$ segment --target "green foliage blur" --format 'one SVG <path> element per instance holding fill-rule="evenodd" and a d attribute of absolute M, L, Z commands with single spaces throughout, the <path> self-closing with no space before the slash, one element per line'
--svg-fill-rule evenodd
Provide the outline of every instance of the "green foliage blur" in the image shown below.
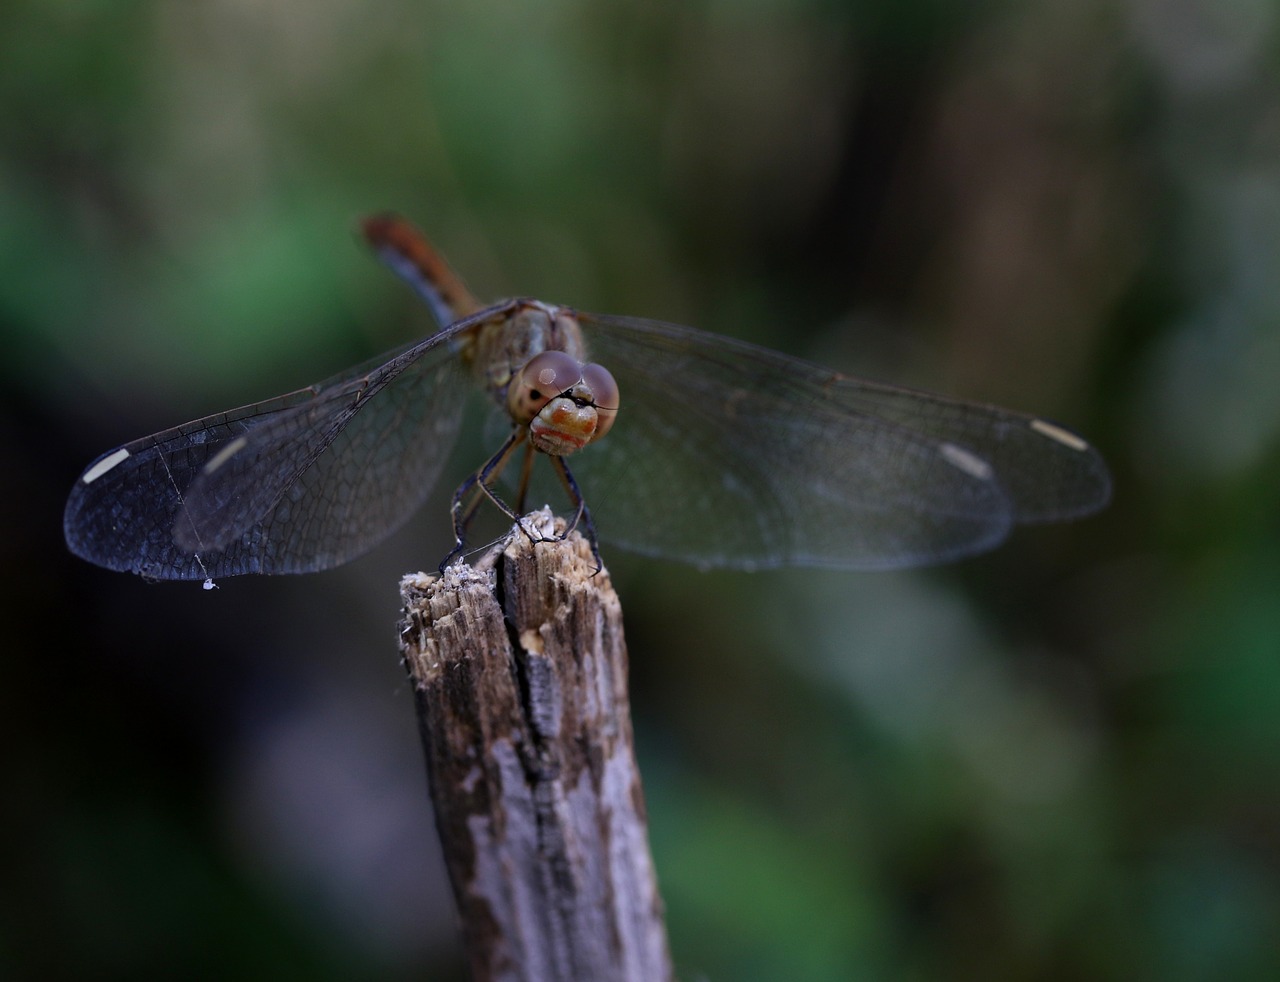
<path fill-rule="evenodd" d="M 677 972 L 684 979 L 1280 979 L 1280 410 L 1280 8 L 1266 0 L 1124 0 L 937 3 L 926 0 L 689 0 L 426 3 L 8 0 L 0 9 L 0 278 L 3 642 L 0 670 L 0 977 L 464 978 L 394 635 L 397 574 L 434 566 L 447 547 L 442 503 L 366 560 L 316 577 L 155 586 L 76 563 L 61 542 L 64 494 L 93 455 L 150 431 L 312 382 L 430 329 L 427 315 L 357 243 L 360 215 L 395 208 L 424 227 L 481 298 L 528 294 L 597 311 L 655 317 L 742 337 L 868 376 L 1011 406 L 1063 421 L 1095 441 L 1114 468 L 1115 502 L 1100 516 L 1068 526 L 1022 529 L 995 554 L 939 570 L 885 574 L 706 574 L 605 550 L 628 620 L 637 739 Z"/>

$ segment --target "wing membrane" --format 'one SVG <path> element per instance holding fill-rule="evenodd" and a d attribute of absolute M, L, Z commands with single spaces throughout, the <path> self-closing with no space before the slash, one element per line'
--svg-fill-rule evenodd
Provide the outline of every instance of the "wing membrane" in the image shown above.
<path fill-rule="evenodd" d="M 1059 427 L 1036 428 L 1033 416 L 863 382 L 772 351 L 692 329 L 632 318 L 580 315 L 591 357 L 611 369 L 622 391 L 623 407 L 610 435 L 572 460 L 602 537 L 638 551 L 713 566 L 748 568 L 795 564 L 861 569 L 902 567 L 946 560 L 987 549 L 1004 537 L 1014 522 L 1072 517 L 1101 507 L 1110 491 L 1106 471 L 1095 451 Z"/>
<path fill-rule="evenodd" d="M 467 381 L 457 356 L 456 341 L 477 319 L 471 317 L 425 340 L 386 355 L 374 369 L 365 364 L 308 389 L 198 420 L 125 445 L 92 463 L 73 490 L 64 517 L 66 539 L 74 552 L 100 565 L 159 579 L 199 579 L 249 573 L 307 572 L 331 567 L 366 551 L 403 522 L 430 491 L 457 436 Z"/>

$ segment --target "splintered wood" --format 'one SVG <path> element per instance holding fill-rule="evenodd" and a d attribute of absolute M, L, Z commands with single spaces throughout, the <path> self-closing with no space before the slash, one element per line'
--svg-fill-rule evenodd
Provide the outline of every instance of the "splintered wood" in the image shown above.
<path fill-rule="evenodd" d="M 627 686 L 627 658 L 620 605 L 605 570 L 597 574 L 589 546 L 580 536 L 535 543 L 519 532 L 474 567 L 454 565 L 441 576 L 411 575 L 402 580 L 401 649 L 412 682 L 436 817 L 475 979 L 647 982 L 672 978 L 661 904 L 649 850 L 643 794 L 634 755 Z M 545 511 L 524 517 L 527 528 L 550 537 L 564 526 Z"/>

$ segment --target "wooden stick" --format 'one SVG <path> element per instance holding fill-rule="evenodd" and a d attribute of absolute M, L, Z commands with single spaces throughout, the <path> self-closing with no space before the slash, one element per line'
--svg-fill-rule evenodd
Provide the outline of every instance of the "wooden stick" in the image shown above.
<path fill-rule="evenodd" d="M 576 533 L 564 541 L 535 542 L 515 531 L 505 545 L 471 566 L 453 565 L 442 576 L 412 575 L 402 580 L 401 650 L 412 681 L 435 813 L 475 980 L 642 982 L 672 979 L 662 907 L 649 850 L 642 788 L 634 756 L 627 690 L 627 660 L 620 605 L 605 571 L 597 573 L 588 543 Z M 565 527 L 545 510 L 523 519 L 529 528 L 549 537 Z"/>

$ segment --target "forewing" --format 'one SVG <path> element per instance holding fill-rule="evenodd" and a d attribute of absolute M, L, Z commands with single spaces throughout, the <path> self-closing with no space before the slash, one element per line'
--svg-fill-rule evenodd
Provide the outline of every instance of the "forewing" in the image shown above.
<path fill-rule="evenodd" d="M 469 324 L 461 322 L 430 338 L 388 355 L 378 367 L 361 366 L 318 385 L 281 397 L 201 419 L 125 445 L 93 462 L 74 486 L 64 517 L 66 539 L 73 552 L 100 565 L 157 579 L 199 579 L 250 573 L 307 572 L 331 567 L 366 551 L 406 520 L 430 490 L 456 438 L 467 383 L 455 349 L 458 336 Z"/>
<path fill-rule="evenodd" d="M 1049 420 L 985 404 L 954 400 L 928 393 L 888 386 L 846 377 L 833 390 L 833 400 L 849 412 L 872 416 L 910 429 L 936 441 L 962 446 L 989 464 L 1010 499 L 1016 523 L 1032 523 L 1069 520 L 1096 512 L 1110 500 L 1111 478 L 1101 455 L 1079 435 Z"/>
<path fill-rule="evenodd" d="M 570 460 L 603 538 L 643 553 L 673 557 L 702 565 L 747 568 L 794 564 L 856 569 L 905 567 L 946 560 L 987 549 L 1004 537 L 1014 521 L 1081 514 L 1106 501 L 1106 472 L 1095 452 L 1062 429 L 1037 430 L 1033 418 L 990 407 L 872 385 L 772 351 L 692 329 L 637 319 L 581 315 L 590 356 L 616 375 L 621 393 L 621 409 L 611 434 Z"/>

